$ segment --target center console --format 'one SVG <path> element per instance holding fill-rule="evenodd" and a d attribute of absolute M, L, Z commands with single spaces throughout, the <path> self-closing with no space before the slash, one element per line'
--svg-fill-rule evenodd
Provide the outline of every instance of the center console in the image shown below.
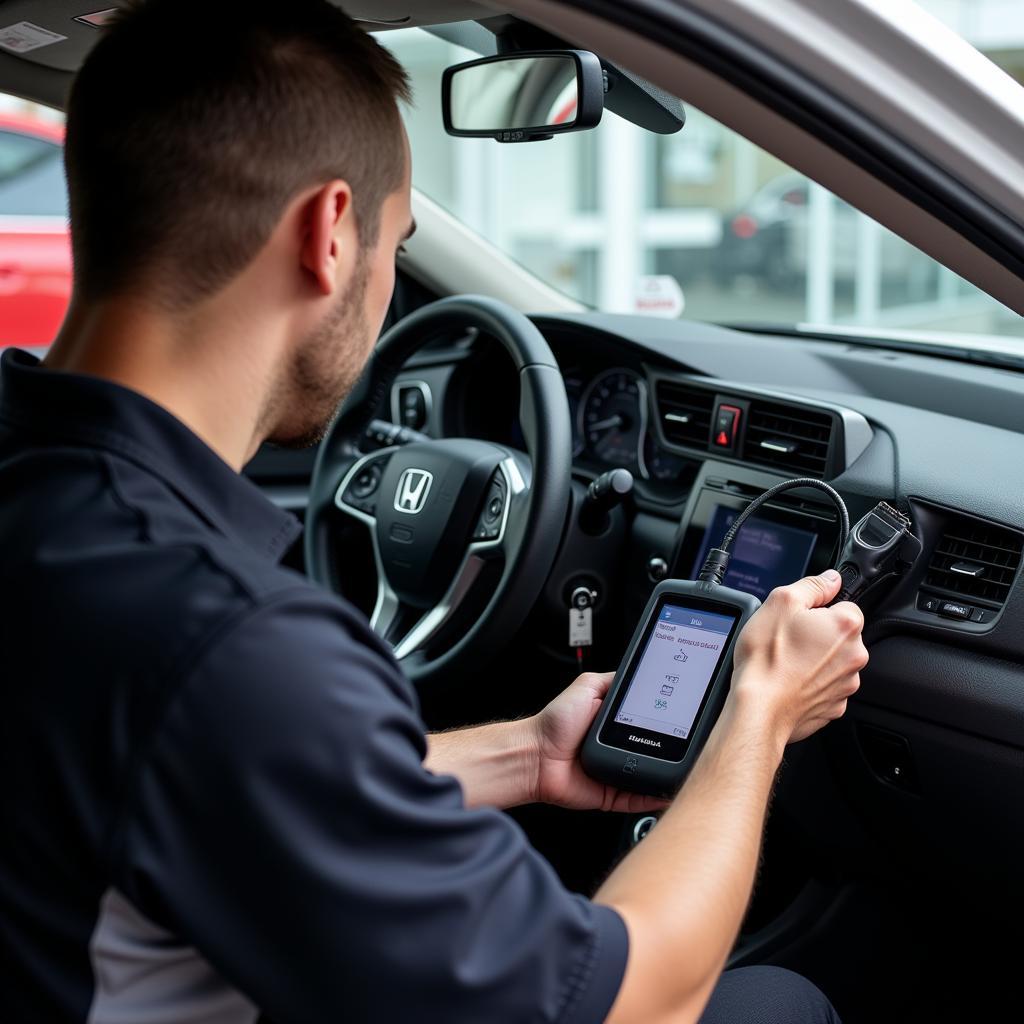
<path fill-rule="evenodd" d="M 812 489 L 791 491 L 765 504 L 744 526 L 734 542 L 733 555 L 724 584 L 764 600 L 772 589 L 809 574 L 816 574 L 829 567 L 834 556 L 838 530 L 837 511 Z M 731 464 L 708 462 L 702 467 L 684 511 L 669 567 L 669 576 L 694 580 L 709 549 L 718 545 L 730 525 L 751 500 L 781 479 L 776 475 Z"/>

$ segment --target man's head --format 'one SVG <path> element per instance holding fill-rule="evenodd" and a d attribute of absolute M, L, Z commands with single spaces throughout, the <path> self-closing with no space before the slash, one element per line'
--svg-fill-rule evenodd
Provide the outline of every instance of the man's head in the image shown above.
<path fill-rule="evenodd" d="M 84 63 L 69 98 L 66 145 L 76 302 L 87 305 L 126 297 L 182 318 L 193 317 L 249 274 L 256 261 L 271 252 L 278 270 L 271 291 L 281 298 L 280 321 L 290 336 L 263 411 L 268 434 L 286 444 L 314 440 L 359 373 L 380 328 L 393 287 L 395 250 L 410 228 L 408 146 L 396 101 L 410 98 L 406 76 L 392 56 L 326 0 L 252 0 L 211 3 L 200 0 L 145 0 L 127 6 Z M 252 282 L 266 296 L 266 274 Z"/>

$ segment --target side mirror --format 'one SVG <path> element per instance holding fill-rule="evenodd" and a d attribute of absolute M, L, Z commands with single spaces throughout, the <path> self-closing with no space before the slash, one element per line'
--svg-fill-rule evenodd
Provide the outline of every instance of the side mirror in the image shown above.
<path fill-rule="evenodd" d="M 604 106 L 605 81 L 599 58 L 589 51 L 569 50 L 552 50 L 489 57 L 446 68 L 442 78 L 442 110 L 446 133 L 460 137 L 491 137 L 501 142 L 523 142 L 550 138 L 556 134 L 593 128 L 600 122 Z"/>

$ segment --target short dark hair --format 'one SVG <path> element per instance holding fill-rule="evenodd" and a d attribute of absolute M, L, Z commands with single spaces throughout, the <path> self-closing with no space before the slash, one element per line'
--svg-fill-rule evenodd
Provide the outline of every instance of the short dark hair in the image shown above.
<path fill-rule="evenodd" d="M 361 245 L 372 246 L 378 237 L 382 202 L 402 183 L 406 168 L 398 101 L 411 98 L 407 76 L 395 58 L 340 10 L 323 0 L 138 0 L 121 11 L 82 66 L 69 96 L 65 148 L 76 290 L 90 301 L 140 286 L 172 307 L 185 306 L 216 291 L 243 269 L 269 237 L 288 201 L 303 189 L 338 177 L 352 187 L 355 220 Z"/>

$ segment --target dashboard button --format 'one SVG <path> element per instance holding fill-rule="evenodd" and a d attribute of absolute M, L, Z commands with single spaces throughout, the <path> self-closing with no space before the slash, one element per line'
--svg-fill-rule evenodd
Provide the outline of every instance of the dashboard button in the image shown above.
<path fill-rule="evenodd" d="M 973 607 L 955 602 L 949 601 L 943 601 L 940 605 L 939 610 L 939 614 L 945 617 L 963 620 L 969 620 L 974 610 Z"/>
<path fill-rule="evenodd" d="M 724 451 L 733 451 L 735 447 L 741 412 L 738 407 L 721 403 L 716 414 L 712 441 L 715 448 Z"/>

